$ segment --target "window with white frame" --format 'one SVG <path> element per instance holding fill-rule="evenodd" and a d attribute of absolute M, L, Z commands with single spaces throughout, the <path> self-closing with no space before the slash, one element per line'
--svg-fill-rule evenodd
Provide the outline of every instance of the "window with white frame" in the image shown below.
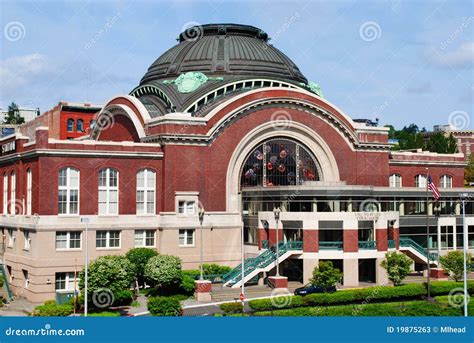
<path fill-rule="evenodd" d="M 427 183 L 426 176 L 427 175 L 425 175 L 420 174 L 415 176 L 415 187 L 420 188 L 426 188 Z"/>
<path fill-rule="evenodd" d="M 134 242 L 134 246 L 137 247 L 155 247 L 155 235 L 156 231 L 154 230 L 135 230 Z"/>
<path fill-rule="evenodd" d="M 119 248 L 120 246 L 120 231 L 116 230 L 112 231 L 97 231 L 96 234 L 96 247 L 99 248 Z"/>
<path fill-rule="evenodd" d="M 60 250 L 63 249 L 80 249 L 81 247 L 81 231 L 59 231 L 61 232 L 56 232 L 56 249 Z"/>
<path fill-rule="evenodd" d="M 155 214 L 155 199 L 156 177 L 156 173 L 149 169 L 142 169 L 137 174 L 137 179 L 136 202 L 136 210 L 137 214 Z"/>
<path fill-rule="evenodd" d="M 98 203 L 100 215 L 113 215 L 118 214 L 118 171 L 114 169 L 110 168 L 106 168 L 99 171 Z"/>
<path fill-rule="evenodd" d="M 398 174 L 391 174 L 389 178 L 389 186 L 392 187 L 402 187 L 402 176 Z"/>
<path fill-rule="evenodd" d="M 180 229 L 179 232 L 179 245 L 182 246 L 194 246 L 194 242 L 195 230 L 193 229 Z"/>
<path fill-rule="evenodd" d="M 440 187 L 443 188 L 452 188 L 452 177 L 448 175 L 442 175 L 440 179 Z"/>
<path fill-rule="evenodd" d="M 74 168 L 68 167 L 59 170 L 58 181 L 58 214 L 79 214 L 79 170 Z"/>
<path fill-rule="evenodd" d="M 3 214 L 7 214 L 8 212 L 8 177 L 6 173 L 4 173 L 3 178 Z"/>
<path fill-rule="evenodd" d="M 27 185 L 26 204 L 26 213 L 27 215 L 31 215 L 32 213 L 32 173 L 31 169 L 28 169 L 27 172 Z"/>
<path fill-rule="evenodd" d="M 8 229 L 8 238 L 9 236 L 8 244 L 9 246 L 13 246 L 15 244 L 16 238 L 16 230 L 12 229 Z"/>
<path fill-rule="evenodd" d="M 64 272 L 60 273 L 56 273 L 55 276 L 55 287 L 56 291 L 71 291 L 78 290 L 78 281 L 76 277 L 75 279 L 75 273 L 73 272 Z"/>
<path fill-rule="evenodd" d="M 24 250 L 29 250 L 31 245 L 31 241 L 30 232 L 26 230 L 23 231 L 24 237 Z"/>
<path fill-rule="evenodd" d="M 11 192 L 10 197 L 10 214 L 11 214 L 15 215 L 16 209 L 15 210 L 16 200 L 16 177 L 15 172 L 12 172 L 10 176 L 10 180 L 11 184 L 10 188 Z"/>
<path fill-rule="evenodd" d="M 28 288 L 29 286 L 30 281 L 29 276 L 29 274 L 27 270 L 22 270 L 23 274 L 24 282 L 24 288 Z"/>
<path fill-rule="evenodd" d="M 182 200 L 184 201 L 178 201 L 178 212 L 179 214 L 194 215 L 195 213 L 195 201 L 186 201 Z"/>

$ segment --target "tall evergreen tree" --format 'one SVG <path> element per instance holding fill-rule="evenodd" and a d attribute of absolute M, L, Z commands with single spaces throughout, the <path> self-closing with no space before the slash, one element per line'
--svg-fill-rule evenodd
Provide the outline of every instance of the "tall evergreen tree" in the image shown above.
<path fill-rule="evenodd" d="M 10 124 L 14 125 L 26 123 L 24 117 L 22 117 L 17 104 L 13 102 L 8 106 L 8 112 L 5 118 L 4 119 L 4 124 Z"/>

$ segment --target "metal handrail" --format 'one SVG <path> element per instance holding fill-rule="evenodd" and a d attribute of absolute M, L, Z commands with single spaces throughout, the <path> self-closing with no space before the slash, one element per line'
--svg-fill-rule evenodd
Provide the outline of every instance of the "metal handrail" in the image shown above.
<path fill-rule="evenodd" d="M 358 244 L 359 249 L 373 250 L 376 249 L 376 241 L 359 241 Z"/>
<path fill-rule="evenodd" d="M 422 247 L 422 246 L 412 239 L 408 237 L 400 237 L 400 246 L 405 247 L 410 247 L 412 248 L 421 254 L 425 257 L 427 257 L 426 249 Z M 438 259 L 438 254 L 436 253 L 430 253 L 429 256 L 430 261 L 437 261 Z"/>
<path fill-rule="evenodd" d="M 320 250 L 342 250 L 343 248 L 343 242 L 341 241 L 321 241 L 320 240 L 319 245 Z"/>
<path fill-rule="evenodd" d="M 396 248 L 396 244 L 395 240 L 388 240 L 388 247 L 389 249 L 393 249 Z"/>

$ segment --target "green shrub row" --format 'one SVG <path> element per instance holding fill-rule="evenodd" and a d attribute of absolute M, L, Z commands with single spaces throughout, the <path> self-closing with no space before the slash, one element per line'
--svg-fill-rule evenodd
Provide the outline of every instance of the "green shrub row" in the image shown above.
<path fill-rule="evenodd" d="M 73 313 L 74 309 L 72 305 L 68 303 L 60 305 L 53 300 L 47 301 L 42 305 L 35 307 L 31 314 L 33 316 L 43 317 L 58 316 L 68 316 Z"/>
<path fill-rule="evenodd" d="M 153 297 L 148 298 L 147 306 L 150 313 L 154 316 L 180 316 L 182 313 L 182 309 L 179 296 L 167 296 L 169 297 L 161 296 Z"/>
<path fill-rule="evenodd" d="M 243 307 L 241 302 L 234 302 L 230 303 L 224 303 L 219 305 L 220 309 L 227 315 L 231 314 L 242 313 L 243 309 Z"/>
<path fill-rule="evenodd" d="M 256 311 L 260 311 L 269 310 L 277 308 L 290 308 L 306 306 L 328 305 L 337 304 L 343 304 L 361 302 L 378 302 L 388 300 L 406 300 L 419 298 L 426 294 L 426 288 L 421 284 L 411 284 L 396 287 L 388 286 L 377 286 L 358 289 L 342 290 L 332 293 L 323 293 L 311 294 L 303 297 L 299 296 L 289 296 L 286 298 L 258 299 L 249 302 L 250 308 Z"/>
<path fill-rule="evenodd" d="M 444 295 L 449 294 L 450 291 L 457 288 L 463 288 L 463 282 L 445 281 L 438 281 L 434 282 L 430 282 L 430 291 L 431 295 L 435 296 L 438 295 Z M 469 281 L 468 279 L 467 285 L 468 289 L 468 293 L 473 294 L 474 292 L 474 281 Z M 426 282 L 424 285 L 425 285 L 426 288 Z"/>
<path fill-rule="evenodd" d="M 261 311 L 253 313 L 256 316 L 459 316 L 462 314 L 460 309 L 446 305 L 435 303 L 431 303 L 424 301 L 413 301 L 404 303 L 398 302 L 358 305 L 348 305 L 324 307 L 303 307 L 291 309 L 286 309 L 270 311 Z"/>

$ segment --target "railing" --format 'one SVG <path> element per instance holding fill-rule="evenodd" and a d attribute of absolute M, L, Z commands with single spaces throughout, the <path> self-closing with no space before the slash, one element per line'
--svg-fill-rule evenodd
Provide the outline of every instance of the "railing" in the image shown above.
<path fill-rule="evenodd" d="M 388 248 L 390 249 L 394 249 L 396 248 L 396 244 L 395 240 L 388 240 Z"/>
<path fill-rule="evenodd" d="M 4 284 L 6 288 L 8 297 L 9 297 L 9 300 L 12 300 L 13 296 L 12 292 L 7 276 L 4 265 L 3 263 L 0 263 L 0 268 L 1 276 L 2 276 L 4 280 Z"/>
<path fill-rule="evenodd" d="M 427 256 L 426 249 L 410 238 L 408 237 L 400 237 L 400 246 L 403 247 L 410 247 L 422 255 L 426 258 Z M 430 261 L 437 261 L 438 259 L 438 254 L 436 253 L 430 253 L 430 258 L 429 256 Z"/>
<path fill-rule="evenodd" d="M 343 242 L 341 241 L 320 241 L 319 244 L 319 249 L 322 250 L 342 250 L 343 248 Z"/>
<path fill-rule="evenodd" d="M 264 268 L 268 266 L 276 260 L 276 244 L 270 248 L 266 250 L 256 257 L 254 258 L 249 258 L 244 260 L 244 275 L 247 276 L 253 271 L 258 268 Z M 282 241 L 280 241 L 278 246 L 279 250 L 279 256 L 281 256 L 287 252 L 291 250 L 302 250 L 303 246 L 303 242 L 299 241 L 290 241 L 286 243 Z M 242 268 L 241 264 L 222 277 L 224 283 L 231 282 L 229 283 L 234 284 L 241 279 Z"/>
<path fill-rule="evenodd" d="M 268 249 L 269 247 L 269 241 L 267 240 L 262 240 L 262 249 Z"/>
<path fill-rule="evenodd" d="M 376 249 L 376 241 L 359 241 L 358 244 L 359 249 L 369 250 L 373 250 Z"/>
<path fill-rule="evenodd" d="M 224 275 L 227 275 L 225 274 L 205 274 L 204 276 L 203 274 L 203 279 L 206 280 L 211 281 L 211 283 L 222 283 L 223 281 Z M 193 276 L 195 280 L 199 280 L 200 278 L 200 274 L 197 274 Z"/>

